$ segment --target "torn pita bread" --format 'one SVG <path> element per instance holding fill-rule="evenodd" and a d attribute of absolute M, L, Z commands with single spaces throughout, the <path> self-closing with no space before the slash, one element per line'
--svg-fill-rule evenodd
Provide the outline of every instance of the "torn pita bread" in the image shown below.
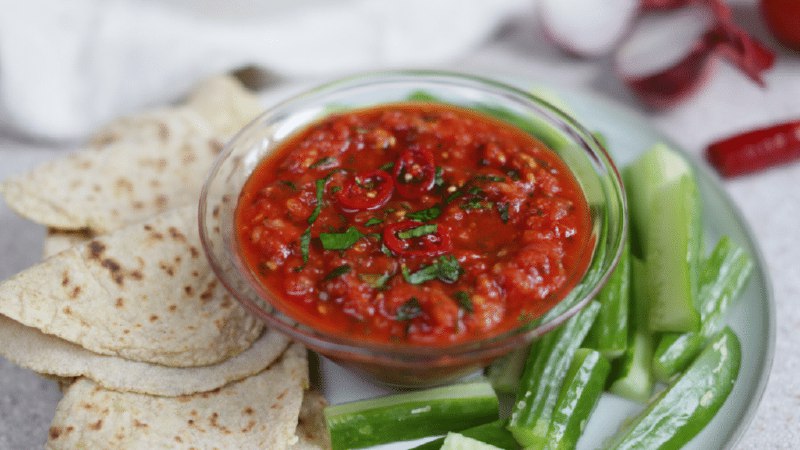
<path fill-rule="evenodd" d="M 90 229 L 97 233 L 105 233 L 128 223 L 137 222 L 153 215 L 196 200 L 207 173 L 228 136 L 256 116 L 261 110 L 255 97 L 230 78 L 208 80 L 191 98 L 189 105 L 161 109 L 119 120 L 109 125 L 95 137 L 88 148 L 44 164 L 27 173 L 7 179 L 0 186 L 0 191 L 10 207 L 22 216 L 41 224 L 61 230 Z"/>
<path fill-rule="evenodd" d="M 120 356 L 127 359 L 179 367 L 213 364 L 241 353 L 260 335 L 264 325 L 240 306 L 218 281 L 202 252 L 196 221 L 195 206 L 187 206 L 158 216 L 147 222 L 134 224 L 66 250 L 0 283 L 0 313 L 18 322 L 77 344 L 96 353 Z"/>
<path fill-rule="evenodd" d="M 87 379 L 80 379 L 70 386 L 57 408 L 49 433 L 47 449 L 144 449 L 165 448 L 286 449 L 297 440 L 295 433 L 304 390 L 309 385 L 305 349 L 293 343 L 276 363 L 261 373 L 211 392 L 180 397 L 158 397 L 132 393 L 124 393 L 106 390 Z"/>
<path fill-rule="evenodd" d="M 265 109 L 257 97 L 245 89 L 237 79 L 231 76 L 217 76 L 203 82 L 191 93 L 186 102 L 186 106 L 198 112 L 211 125 L 214 130 L 227 138 L 231 137 L 247 124 L 258 116 Z"/>
<path fill-rule="evenodd" d="M 114 356 L 100 355 L 89 351 L 79 346 L 0 316 L 0 355 L 20 366 L 50 377 L 68 378 L 85 376 L 106 389 L 163 396 L 177 396 L 209 391 L 260 372 L 276 360 L 289 344 L 289 338 L 275 331 L 268 330 L 245 351 L 225 361 L 211 365 L 192 368 L 177 368 L 129 360 Z"/>
<path fill-rule="evenodd" d="M 310 390 L 305 393 L 300 411 L 296 433 L 298 437 L 298 442 L 291 447 L 292 450 L 326 450 L 331 448 L 331 442 L 324 415 L 324 409 L 328 404 L 324 396 L 319 392 L 315 390 Z"/>
<path fill-rule="evenodd" d="M 43 257 L 46 259 L 71 247 L 90 241 L 94 234 L 87 230 L 69 231 L 62 231 L 50 228 L 45 236 L 43 246 Z"/>

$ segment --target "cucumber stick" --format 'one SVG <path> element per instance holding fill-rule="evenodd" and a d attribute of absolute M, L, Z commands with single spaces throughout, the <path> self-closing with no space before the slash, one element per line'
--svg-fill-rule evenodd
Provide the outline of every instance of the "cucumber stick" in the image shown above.
<path fill-rule="evenodd" d="M 613 359 L 622 356 L 627 348 L 628 341 L 630 282 L 630 250 L 629 241 L 626 241 L 619 263 L 606 284 L 596 297 L 601 306 L 598 316 L 586 339 L 585 346 L 600 351 L 607 359 Z"/>
<path fill-rule="evenodd" d="M 604 389 L 606 380 L 610 370 L 610 363 L 601 353 L 595 350 L 582 348 L 577 350 L 566 376 L 565 381 L 560 392 L 547 438 L 546 449 L 557 450 L 574 449 Z"/>
<path fill-rule="evenodd" d="M 495 421 L 459 431 L 458 433 L 464 436 L 483 442 L 490 444 L 505 450 L 517 450 L 521 448 L 512 435 L 506 428 L 506 421 L 502 420 Z M 443 445 L 445 438 L 443 437 L 425 443 L 410 450 L 439 450 Z"/>
<path fill-rule="evenodd" d="M 518 442 L 527 448 L 542 448 L 546 442 L 547 435 L 562 385 L 575 353 L 591 327 L 601 306 L 596 302 L 591 302 L 581 311 L 554 330 L 545 335 L 538 341 L 532 345 L 509 421 L 508 427 Z"/>
<path fill-rule="evenodd" d="M 452 431 L 457 431 L 498 419 L 498 398 L 488 382 L 479 381 L 405 393 L 327 407 L 324 412 L 334 450 L 366 447 L 379 444 L 442 434 Z"/>
<path fill-rule="evenodd" d="M 463 435 L 462 434 L 450 432 L 445 438 L 441 447 L 441 450 L 502 450 L 501 448 Z"/>
<path fill-rule="evenodd" d="M 626 398 L 644 403 L 651 395 L 654 383 L 651 367 L 653 348 L 653 337 L 647 325 L 647 308 L 650 302 L 649 281 L 646 265 L 635 257 L 631 257 L 631 275 L 632 285 L 630 314 L 629 318 L 631 323 L 628 346 L 624 356 L 614 361 L 610 381 L 609 391 Z"/>
<path fill-rule="evenodd" d="M 702 242 L 700 200 L 694 176 L 687 162 L 678 154 L 662 145 L 657 145 L 627 167 L 624 172 L 626 188 L 628 194 L 633 235 L 636 239 L 635 250 L 651 268 L 648 272 L 651 277 L 652 304 L 649 310 L 648 323 L 652 331 L 675 332 L 698 331 L 700 324 L 700 318 L 696 306 L 698 264 Z"/>
<path fill-rule="evenodd" d="M 663 335 L 654 354 L 653 367 L 654 373 L 659 380 L 665 381 L 684 369 L 700 351 L 706 340 L 718 332 L 722 327 L 722 318 L 727 311 L 732 299 L 736 298 L 743 288 L 752 270 L 753 264 L 749 255 L 728 237 L 724 236 L 719 241 L 704 264 L 700 277 L 700 289 L 699 294 L 701 322 L 700 333 L 670 333 Z"/>
<path fill-rule="evenodd" d="M 606 444 L 606 448 L 619 450 L 628 449 L 678 449 L 685 445 L 707 425 L 722 406 L 730 393 L 738 376 L 740 365 L 741 353 L 739 340 L 730 328 L 726 327 L 712 338 L 697 358 L 677 381 L 660 394 L 645 410 L 626 425 Z"/>

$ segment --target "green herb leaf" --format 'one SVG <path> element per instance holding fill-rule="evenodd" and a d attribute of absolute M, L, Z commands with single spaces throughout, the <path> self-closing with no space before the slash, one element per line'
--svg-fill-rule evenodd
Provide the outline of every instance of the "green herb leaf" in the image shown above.
<path fill-rule="evenodd" d="M 395 318 L 398 321 L 409 321 L 421 315 L 422 313 L 422 309 L 420 304 L 417 298 L 412 297 L 400 306 L 397 310 Z"/>
<path fill-rule="evenodd" d="M 462 190 L 458 189 L 446 197 L 444 201 L 445 204 L 448 204 L 460 197 L 464 195 L 464 193 Z"/>
<path fill-rule="evenodd" d="M 444 184 L 443 173 L 443 168 L 440 166 L 436 166 L 435 170 L 434 185 L 438 187 L 443 185 Z"/>
<path fill-rule="evenodd" d="M 436 233 L 438 226 L 434 224 L 421 225 L 421 226 L 398 232 L 397 237 L 401 239 L 407 239 L 424 236 L 430 234 Z"/>
<path fill-rule="evenodd" d="M 473 305 L 471 299 L 469 295 L 466 291 L 457 291 L 454 295 L 461 309 L 468 313 L 472 313 L 474 310 Z"/>
<path fill-rule="evenodd" d="M 382 274 L 359 274 L 359 278 L 366 283 L 371 287 L 377 289 L 381 289 L 385 288 L 387 281 L 392 277 L 392 273 L 384 273 Z"/>
<path fill-rule="evenodd" d="M 330 175 L 315 181 L 315 185 L 316 205 L 314 209 L 308 219 L 309 225 L 313 224 L 316 220 L 321 212 L 323 205 L 323 198 L 324 194 L 325 186 Z"/>
<path fill-rule="evenodd" d="M 493 175 L 479 175 L 475 177 L 476 180 L 480 180 L 494 182 L 504 182 L 505 178 L 501 176 Z"/>
<path fill-rule="evenodd" d="M 394 166 L 396 164 L 393 162 L 389 162 L 379 167 L 380 170 L 387 171 L 391 170 Z"/>
<path fill-rule="evenodd" d="M 493 204 L 492 202 L 487 202 L 482 200 L 478 198 L 472 198 L 465 203 L 459 206 L 463 210 L 479 210 L 488 209 L 492 208 Z"/>
<path fill-rule="evenodd" d="M 301 270 L 307 263 L 309 259 L 309 254 L 311 235 L 311 226 L 309 226 L 300 237 L 300 247 L 303 264 L 300 267 Z"/>
<path fill-rule="evenodd" d="M 518 171 L 512 169 L 507 172 L 507 174 L 512 181 L 518 181 L 521 179 L 520 175 Z"/>
<path fill-rule="evenodd" d="M 342 187 L 340 186 L 333 186 L 331 189 L 331 193 L 336 193 L 341 191 L 342 189 Z"/>
<path fill-rule="evenodd" d="M 295 183 L 289 180 L 280 180 L 280 183 L 287 187 L 292 191 L 297 191 L 298 189 Z"/>
<path fill-rule="evenodd" d="M 417 221 L 423 222 L 431 220 L 438 218 L 441 214 L 441 208 L 437 205 L 432 206 L 432 207 L 422 210 L 406 214 L 406 218 Z"/>
<path fill-rule="evenodd" d="M 343 233 L 320 233 L 319 237 L 324 249 L 329 250 L 344 250 L 350 247 L 354 244 L 361 238 L 366 236 L 359 231 L 355 227 L 351 226 Z"/>
<path fill-rule="evenodd" d="M 328 156 L 329 157 L 324 157 L 316 161 L 309 166 L 310 169 L 314 169 L 321 168 L 325 169 L 333 167 L 339 163 L 336 158 Z"/>
<path fill-rule="evenodd" d="M 503 223 L 507 223 L 509 219 L 509 204 L 507 203 L 498 203 L 497 205 L 497 209 L 500 215 L 500 217 Z"/>
<path fill-rule="evenodd" d="M 378 217 L 374 217 L 367 220 L 364 224 L 364 226 L 369 227 L 380 224 L 384 222 L 384 219 L 376 218 Z"/>
<path fill-rule="evenodd" d="M 401 266 L 402 275 L 407 283 L 417 285 L 431 280 L 438 279 L 447 283 L 453 283 L 457 281 L 463 270 L 455 257 L 449 255 L 445 255 L 436 260 L 433 264 L 423 267 L 412 274 L 406 266 Z"/>
<path fill-rule="evenodd" d="M 351 271 L 351 265 L 345 264 L 337 267 L 327 274 L 324 278 L 325 281 L 328 281 L 343 275 Z"/>

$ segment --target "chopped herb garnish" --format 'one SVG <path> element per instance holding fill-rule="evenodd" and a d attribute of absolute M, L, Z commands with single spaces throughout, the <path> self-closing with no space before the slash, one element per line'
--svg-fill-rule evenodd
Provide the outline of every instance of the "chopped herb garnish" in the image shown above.
<path fill-rule="evenodd" d="M 300 267 L 300 270 L 305 267 L 309 259 L 309 254 L 311 235 L 311 226 L 309 226 L 300 237 L 300 245 L 301 255 L 303 263 Z"/>
<path fill-rule="evenodd" d="M 351 271 L 351 265 L 345 264 L 337 267 L 327 274 L 324 278 L 325 282 L 341 276 Z"/>
<path fill-rule="evenodd" d="M 295 183 L 289 180 L 279 180 L 281 184 L 282 184 L 287 187 L 291 190 L 293 191 L 297 191 L 298 189 Z"/>
<path fill-rule="evenodd" d="M 463 310 L 468 313 L 472 313 L 474 310 L 473 305 L 471 299 L 469 295 L 466 291 L 457 291 L 454 295 L 458 303 L 459 307 Z"/>
<path fill-rule="evenodd" d="M 443 173 L 443 168 L 440 166 L 436 166 L 435 170 L 434 185 L 438 187 L 443 185 L 444 184 Z"/>
<path fill-rule="evenodd" d="M 385 244 L 386 243 L 382 243 L 381 246 L 381 252 L 385 255 L 391 257 L 393 257 L 394 256 L 392 252 Z"/>
<path fill-rule="evenodd" d="M 342 187 L 340 186 L 333 186 L 331 189 L 331 193 L 336 193 L 341 191 L 342 189 Z"/>
<path fill-rule="evenodd" d="M 518 171 L 512 169 L 507 172 L 507 174 L 512 181 L 518 181 L 521 179 L 520 175 Z"/>
<path fill-rule="evenodd" d="M 389 162 L 379 167 L 380 170 L 387 171 L 391 170 L 394 166 L 396 164 L 393 162 Z"/>
<path fill-rule="evenodd" d="M 485 195 L 483 191 L 479 188 L 475 186 L 473 186 L 468 190 L 469 194 L 476 196 L 481 196 Z"/>
<path fill-rule="evenodd" d="M 349 248 L 365 235 L 363 234 L 356 228 L 351 226 L 343 233 L 320 233 L 319 237 L 324 249 L 329 250 L 344 250 Z"/>
<path fill-rule="evenodd" d="M 410 284 L 420 284 L 437 278 L 442 281 L 448 283 L 453 283 L 458 280 L 459 276 L 463 273 L 463 270 L 455 257 L 448 255 L 439 257 L 433 264 L 423 267 L 412 274 L 406 266 L 401 266 L 403 278 Z"/>
<path fill-rule="evenodd" d="M 371 287 L 377 289 L 381 289 L 385 288 L 387 282 L 391 278 L 392 274 L 388 273 L 382 274 L 359 274 L 359 278 L 366 283 Z"/>
<path fill-rule="evenodd" d="M 478 198 L 474 198 L 469 200 L 465 203 L 459 206 L 463 210 L 478 210 L 489 209 L 493 207 L 493 203 L 484 201 Z"/>
<path fill-rule="evenodd" d="M 401 239 L 407 239 L 424 236 L 430 234 L 436 233 L 438 226 L 434 224 L 421 225 L 421 226 L 398 232 L 397 237 Z"/>
<path fill-rule="evenodd" d="M 324 157 L 316 161 L 309 166 L 310 169 L 315 169 L 319 168 L 324 169 L 330 168 L 335 166 L 338 162 L 336 158 L 328 156 L 329 157 Z"/>
<path fill-rule="evenodd" d="M 422 309 L 420 304 L 417 298 L 412 297 L 400 306 L 397 310 L 395 318 L 398 321 L 409 321 L 421 315 L 422 313 Z"/>
<path fill-rule="evenodd" d="M 367 220 L 364 224 L 364 226 L 369 227 L 380 224 L 384 222 L 384 219 L 374 217 Z"/>
<path fill-rule="evenodd" d="M 423 222 L 435 219 L 440 216 L 441 212 L 441 208 L 437 205 L 432 206 L 432 207 L 422 210 L 406 214 L 406 218 L 417 221 Z"/>
<path fill-rule="evenodd" d="M 314 209 L 308 219 L 309 226 L 314 223 L 318 217 L 322 209 L 323 205 L 323 198 L 324 194 L 325 186 L 330 176 L 329 175 L 321 179 L 315 180 L 315 185 L 316 205 Z"/>
<path fill-rule="evenodd" d="M 463 191 L 459 189 L 453 192 L 445 198 L 444 203 L 448 204 L 460 197 L 464 195 Z"/>
<path fill-rule="evenodd" d="M 478 180 L 479 180 L 495 182 L 504 182 L 505 178 L 501 176 L 493 175 L 479 175 L 474 178 Z"/>
<path fill-rule="evenodd" d="M 499 213 L 501 219 L 503 223 L 507 223 L 509 219 L 509 204 L 507 203 L 498 203 L 497 205 L 497 209 Z"/>

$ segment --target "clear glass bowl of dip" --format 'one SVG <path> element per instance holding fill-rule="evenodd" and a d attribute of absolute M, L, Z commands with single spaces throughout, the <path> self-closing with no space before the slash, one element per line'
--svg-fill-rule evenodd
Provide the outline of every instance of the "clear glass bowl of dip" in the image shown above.
<path fill-rule="evenodd" d="M 462 74 L 428 71 L 397 71 L 358 75 L 317 87 L 272 107 L 238 133 L 223 150 L 211 171 L 201 193 L 199 219 L 201 239 L 210 264 L 222 283 L 243 306 L 270 326 L 281 331 L 315 351 L 341 364 L 365 373 L 386 384 L 408 387 L 427 386 L 446 383 L 488 365 L 492 360 L 528 343 L 558 326 L 589 303 L 603 286 L 618 261 L 627 232 L 627 212 L 624 191 L 618 171 L 603 146 L 578 122 L 546 101 L 522 90 L 493 80 Z M 512 125 L 526 127 L 533 125 L 536 137 L 548 144 L 569 167 L 579 184 L 590 207 L 591 237 L 585 251 L 590 253 L 588 268 L 568 275 L 572 289 L 549 300 L 550 309 L 535 319 L 511 330 L 483 338 L 446 346 L 416 346 L 408 344 L 371 342 L 315 329 L 297 321 L 277 307 L 274 295 L 265 288 L 248 268 L 238 247 L 234 221 L 238 198 L 246 181 L 260 162 L 293 135 L 331 113 L 405 101 L 419 99 L 466 108 L 492 109 Z M 514 122 L 522 116 L 526 123 Z"/>

